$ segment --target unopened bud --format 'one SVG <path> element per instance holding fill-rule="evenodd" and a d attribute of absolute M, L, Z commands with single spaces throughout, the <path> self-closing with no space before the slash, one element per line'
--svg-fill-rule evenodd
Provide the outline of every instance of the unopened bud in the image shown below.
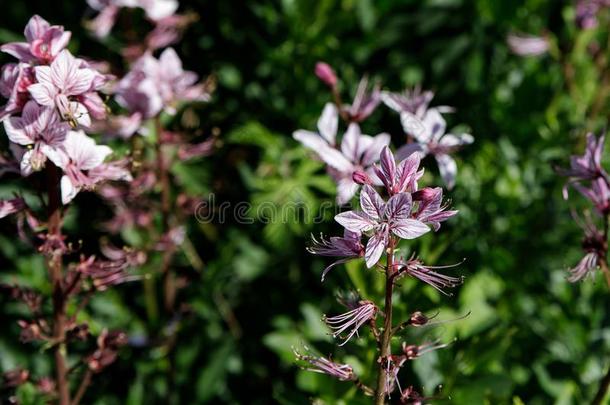
<path fill-rule="evenodd" d="M 411 360 L 417 358 L 419 354 L 419 347 L 416 345 L 403 345 L 403 352 L 407 359 Z"/>
<path fill-rule="evenodd" d="M 438 192 L 439 191 L 435 188 L 426 187 L 426 188 L 421 189 L 412 193 L 412 199 L 415 201 L 428 201 L 434 198 Z"/>
<path fill-rule="evenodd" d="M 315 73 L 318 78 L 328 86 L 332 88 L 336 86 L 337 82 L 337 78 L 335 73 L 331 66 L 324 62 L 318 62 L 315 66 Z"/>
<path fill-rule="evenodd" d="M 367 184 L 371 186 L 372 182 L 368 175 L 364 172 L 359 170 L 356 171 L 354 171 L 352 175 L 352 179 L 356 184 L 363 185 Z"/>
<path fill-rule="evenodd" d="M 414 326 L 421 326 L 425 325 L 429 322 L 429 318 L 419 311 L 416 311 L 411 315 L 409 323 Z"/>

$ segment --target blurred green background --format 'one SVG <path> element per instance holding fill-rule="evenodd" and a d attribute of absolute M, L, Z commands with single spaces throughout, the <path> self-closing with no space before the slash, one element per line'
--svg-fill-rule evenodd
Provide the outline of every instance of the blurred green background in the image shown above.
<path fill-rule="evenodd" d="M 295 128 L 312 129 L 329 94 L 313 74 L 314 63 L 321 59 L 336 67 L 346 99 L 352 95 L 361 74 L 368 73 L 394 92 L 418 84 L 437 92 L 433 104 L 457 107 L 449 124 L 466 123 L 476 142 L 459 153 L 457 186 L 446 195 L 461 212 L 438 232 L 408 246 L 430 264 L 448 264 L 467 259 L 456 271 L 466 276 L 466 283 L 447 298 L 421 283 L 403 282 L 397 302 L 398 317 L 420 310 L 447 320 L 471 312 L 465 319 L 405 334 L 405 340 L 417 344 L 437 338 L 454 344 L 416 360 L 405 375 L 410 384 L 432 396 L 442 384 L 439 403 L 469 404 L 582 404 L 591 398 L 610 360 L 610 304 L 602 277 L 573 285 L 566 282 L 566 269 L 579 260 L 581 231 L 569 216 L 569 207 L 579 207 L 578 198 L 566 204 L 561 197 L 562 180 L 552 171 L 553 163 L 565 163 L 570 153 L 582 151 L 585 131 L 600 129 L 607 121 L 608 104 L 593 118 L 589 113 L 603 87 L 590 47 L 597 43 L 609 57 L 607 17 L 598 29 L 582 32 L 574 27 L 574 2 L 551 0 L 354 0 L 212 1 L 181 1 L 181 11 L 196 11 L 201 19 L 188 29 L 176 48 L 188 69 L 216 76 L 219 85 L 210 104 L 194 107 L 174 119 L 179 126 L 186 114 L 197 118 L 202 134 L 218 127 L 222 146 L 212 157 L 178 166 L 174 174 L 189 191 L 204 198 L 213 192 L 217 201 L 287 204 L 299 202 L 315 208 L 325 201 L 334 201 L 334 187 L 321 166 L 290 137 Z M 128 346 L 114 365 L 96 379 L 84 403 L 111 404 L 196 403 L 262 404 L 369 403 L 350 385 L 302 371 L 295 364 L 291 347 L 305 345 L 354 364 L 356 371 L 368 378 L 376 354 L 365 336 L 337 351 L 320 318 L 341 310 L 335 299 L 338 292 L 358 289 L 370 297 L 379 297 L 378 276 L 357 263 L 333 270 L 323 285 L 318 280 L 327 260 L 316 259 L 304 251 L 311 233 L 339 233 L 329 211 L 327 221 L 314 225 L 309 217 L 285 224 L 254 219 L 253 224 L 191 222 L 188 232 L 205 265 L 201 271 L 192 271 L 183 257 L 189 285 L 180 292 L 180 301 L 187 303 L 193 312 L 181 322 L 177 346 L 176 392 L 169 394 L 165 371 L 169 365 L 164 352 Z M 122 65 L 116 46 L 98 43 L 81 25 L 90 12 L 84 2 L 69 0 L 5 2 L 0 13 L 0 43 L 19 37 L 29 17 L 35 13 L 72 31 L 74 52 Z M 140 283 L 131 283 L 99 295 L 88 311 L 97 326 L 121 327 L 135 337 L 147 328 Z M 21 365 L 41 374 L 50 367 L 31 345 L 17 343 L 20 307 L 1 300 L 0 372 Z M 0 222 L 1 281 L 17 280 L 46 289 L 43 262 L 14 241 L 12 222 Z M 553 33 L 562 57 L 521 58 L 510 54 L 505 42 L 506 34 L 512 32 Z M 364 125 L 364 133 L 391 132 L 396 146 L 403 142 L 399 120 L 394 113 L 380 107 Z M 76 204 L 96 214 L 89 225 L 78 227 L 78 235 L 91 233 L 108 214 L 98 198 L 84 194 Z M 435 162 L 426 161 L 425 184 L 440 185 Z M 562 71 L 567 62 L 575 70 L 574 81 L 566 86 Z M 23 402 L 34 401 L 27 386 L 20 393 Z M 69 227 L 76 234 L 76 220 Z"/>

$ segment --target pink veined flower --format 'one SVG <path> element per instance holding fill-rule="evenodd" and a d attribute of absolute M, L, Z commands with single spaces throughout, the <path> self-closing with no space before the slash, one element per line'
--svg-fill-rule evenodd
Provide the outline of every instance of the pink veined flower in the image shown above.
<path fill-rule="evenodd" d="M 0 200 L 0 219 L 10 215 L 14 214 L 23 210 L 27 207 L 25 202 L 22 197 L 17 197 L 12 199 L 6 200 Z"/>
<path fill-rule="evenodd" d="M 550 44 L 547 38 L 529 35 L 525 35 L 509 34 L 507 38 L 507 42 L 510 49 L 514 54 L 521 56 L 537 56 L 545 54 L 549 51 Z"/>
<path fill-rule="evenodd" d="M 305 370 L 325 374 L 338 379 L 341 381 L 346 381 L 355 380 L 356 377 L 351 366 L 344 364 L 336 363 L 329 359 L 310 355 L 304 355 L 294 350 L 297 360 L 309 363 Z"/>
<path fill-rule="evenodd" d="M 575 221 L 584 229 L 585 236 L 582 242 L 582 247 L 585 252 L 585 256 L 580 260 L 578 264 L 569 270 L 568 281 L 574 283 L 582 280 L 593 273 L 592 272 L 599 267 L 600 260 L 603 256 L 606 249 L 606 241 L 603 234 L 594 224 L 592 220 L 589 216 L 586 216 L 584 222 L 580 220 L 577 216 L 574 216 Z"/>
<path fill-rule="evenodd" d="M 419 86 L 411 90 L 409 89 L 399 93 L 395 92 L 381 91 L 381 99 L 386 106 L 399 113 L 406 112 L 410 113 L 421 119 L 424 117 L 430 103 L 434 97 L 434 93 L 431 91 L 422 91 Z"/>
<path fill-rule="evenodd" d="M 62 203 L 66 204 L 72 200 L 82 188 L 90 188 L 96 183 L 102 179 L 100 176 L 91 176 L 91 171 L 102 165 L 106 157 L 113 152 L 108 146 L 102 145 L 96 145 L 94 140 L 81 131 L 69 131 L 66 136 L 63 146 L 63 151 L 54 151 L 48 154 L 49 159 L 66 173 L 61 178 Z"/>
<path fill-rule="evenodd" d="M 415 192 L 418 188 L 417 182 L 423 175 L 425 170 L 419 170 L 420 162 L 420 157 L 419 153 L 413 153 L 403 160 L 397 165 L 394 156 L 388 146 L 384 146 L 381 152 L 380 161 L 380 165 L 375 165 L 374 169 L 377 176 L 382 182 L 390 196 L 402 192 Z"/>
<path fill-rule="evenodd" d="M 342 205 L 350 201 L 358 189 L 358 185 L 353 179 L 353 172 L 365 172 L 375 184 L 379 182 L 373 168 L 373 164 L 378 161 L 380 152 L 384 146 L 388 145 L 390 141 L 390 135 L 383 133 L 373 137 L 361 133 L 359 125 L 355 123 L 350 124 L 338 147 L 336 138 L 338 127 L 338 110 L 334 104 L 327 103 L 317 124 L 319 133 L 303 130 L 298 130 L 293 133 L 293 137 L 305 146 L 315 152 L 318 156 L 329 168 L 330 173 L 337 183 L 337 203 Z"/>
<path fill-rule="evenodd" d="M 28 87 L 35 82 L 34 70 L 30 65 L 23 63 L 16 64 L 10 63 L 3 66 L 0 75 L 0 95 L 7 99 L 6 103 L 0 110 L 0 121 L 4 119 L 7 115 L 12 114 L 19 113 L 30 98 Z"/>
<path fill-rule="evenodd" d="M 64 31 L 63 26 L 51 26 L 48 22 L 38 15 L 34 15 L 29 21 L 25 28 L 24 34 L 27 42 L 18 42 L 8 43 L 0 47 L 0 51 L 7 53 L 26 63 L 36 63 L 47 64 L 52 62 L 59 53 L 66 48 L 71 36 L 70 31 Z"/>
<path fill-rule="evenodd" d="M 360 204 L 362 211 L 349 211 L 341 213 L 335 216 L 335 220 L 345 228 L 353 232 L 373 232 L 366 246 L 365 253 L 365 260 L 368 268 L 373 267 L 379 260 L 388 244 L 391 232 L 402 239 L 414 239 L 430 231 L 429 227 L 419 220 L 412 218 L 412 199 L 410 193 L 400 193 L 392 196 L 386 204 L 379 195 L 371 186 L 364 185 L 360 197 Z"/>
<path fill-rule="evenodd" d="M 69 127 L 66 123 L 61 121 L 55 109 L 38 105 L 35 101 L 29 101 L 24 108 L 21 117 L 10 117 L 4 121 L 5 130 L 10 141 L 18 145 L 29 147 L 21 157 L 21 171 L 24 176 L 27 176 L 33 172 L 41 170 L 45 165 L 48 154 L 54 152 L 61 148 L 66 136 Z"/>
<path fill-rule="evenodd" d="M 342 346 L 350 340 L 354 335 L 358 336 L 358 329 L 376 317 L 378 310 L 375 304 L 370 301 L 361 301 L 358 306 L 343 314 L 332 317 L 324 317 L 324 321 L 332 331 L 333 337 L 335 338 L 340 337 L 343 333 L 347 333 L 343 342 L 338 346 Z"/>
<path fill-rule="evenodd" d="M 87 107 L 77 96 L 82 96 L 93 90 L 95 86 L 100 84 L 99 74 L 87 67 L 85 62 L 71 55 L 68 50 L 63 50 L 49 66 L 39 66 L 35 67 L 36 78 L 38 82 L 29 86 L 28 90 L 36 102 L 44 106 L 57 108 L 62 118 L 72 123 L 73 127 L 78 124 L 88 127 L 92 124 Z"/>
<path fill-rule="evenodd" d="M 359 84 L 354 99 L 351 105 L 344 106 L 343 110 L 348 116 L 350 122 L 362 122 L 372 114 L 381 101 L 381 93 L 379 84 L 376 84 L 370 92 L 368 90 L 368 77 L 364 75 Z"/>
<path fill-rule="evenodd" d="M 353 232 L 346 229 L 345 228 L 343 237 L 331 237 L 330 239 L 326 240 L 322 238 L 318 239 L 312 238 L 312 245 L 306 249 L 313 254 L 322 256 L 341 257 L 341 259 L 332 263 L 323 270 L 321 280 L 323 282 L 328 272 L 334 267 L 355 258 L 362 257 L 364 254 L 364 247 L 361 242 L 361 232 Z"/>
<path fill-rule="evenodd" d="M 452 188 L 455 183 L 455 179 L 457 172 L 457 164 L 450 154 L 464 145 L 470 144 L 475 141 L 471 134 L 445 134 L 446 124 L 444 119 L 437 108 L 432 108 L 427 110 L 426 114 L 422 120 L 412 114 L 405 111 L 401 113 L 400 117 L 403 128 L 406 133 L 413 136 L 416 142 L 407 144 L 398 149 L 396 153 L 398 158 L 401 160 L 418 151 L 424 155 L 430 154 L 435 157 L 438 165 L 440 174 L 448 188 Z"/>
<path fill-rule="evenodd" d="M 443 193 L 443 189 L 439 187 L 433 188 L 429 188 L 427 187 L 412 194 L 413 200 L 417 202 L 418 206 L 414 217 L 425 223 L 433 228 L 435 232 L 439 230 L 442 222 L 457 214 L 458 210 L 446 210 L 450 205 L 442 203 Z"/>
<path fill-rule="evenodd" d="M 418 259 L 414 257 L 408 260 L 396 263 L 396 270 L 399 275 L 406 274 L 419 280 L 431 286 L 444 295 L 452 295 L 444 291 L 445 288 L 453 288 L 463 283 L 464 277 L 454 277 L 439 273 L 434 270 L 454 267 L 458 265 L 438 266 L 426 266 Z"/>

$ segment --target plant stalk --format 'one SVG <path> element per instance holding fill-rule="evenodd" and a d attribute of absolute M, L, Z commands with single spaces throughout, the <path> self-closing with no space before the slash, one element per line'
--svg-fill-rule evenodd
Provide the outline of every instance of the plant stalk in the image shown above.
<path fill-rule="evenodd" d="M 385 316 L 384 323 L 383 332 L 380 345 L 379 369 L 377 381 L 377 385 L 375 395 L 375 405 L 384 405 L 386 393 L 385 388 L 387 384 L 387 375 L 384 369 L 384 364 L 391 352 L 392 324 L 392 298 L 394 282 L 393 274 L 394 270 L 393 260 L 394 258 L 394 241 L 392 237 L 388 247 L 386 271 L 385 272 L 386 278 L 385 297 L 384 312 Z"/>
<path fill-rule="evenodd" d="M 66 335 L 65 327 L 66 319 L 66 297 L 63 288 L 62 251 L 55 249 L 51 254 L 49 261 L 49 272 L 50 278 L 53 288 L 52 298 L 53 310 L 54 339 L 57 343 L 54 349 L 54 354 L 56 373 L 56 378 L 59 400 L 59 405 L 70 405 L 70 396 L 69 383 L 67 377 L 67 349 L 65 341 Z M 53 239 L 51 243 L 61 243 L 61 194 L 59 186 L 59 174 L 56 166 L 50 162 L 47 162 L 48 212 L 48 237 Z"/>

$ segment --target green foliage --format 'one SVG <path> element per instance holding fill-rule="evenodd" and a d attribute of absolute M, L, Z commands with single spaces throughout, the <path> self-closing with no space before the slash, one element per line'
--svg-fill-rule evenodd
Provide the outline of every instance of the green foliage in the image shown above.
<path fill-rule="evenodd" d="M 574 285 L 565 282 L 565 269 L 580 259 L 580 231 L 569 216 L 570 204 L 561 199 L 563 180 L 554 173 L 552 165 L 566 162 L 568 154 L 582 150 L 584 133 L 607 125 L 609 106 L 599 95 L 608 88 L 595 65 L 608 61 L 608 19 L 595 30 L 579 31 L 574 27 L 574 2 L 549 0 L 324 0 L 228 1 L 184 0 L 181 8 L 199 12 L 201 20 L 187 31 L 178 47 L 187 68 L 216 76 L 219 87 L 210 106 L 195 109 L 204 134 L 218 128 L 223 146 L 216 154 L 201 161 L 180 163 L 173 171 L 187 190 L 205 200 L 213 192 L 217 202 L 251 203 L 243 221 L 200 223 L 193 218 L 189 223 L 190 249 L 184 253 L 180 267 L 190 278 L 180 295 L 181 302 L 188 302 L 188 315 L 180 325 L 174 391 L 170 393 L 167 356 L 161 349 L 135 344 L 153 326 L 144 301 L 145 281 L 118 287 L 95 298 L 84 315 L 96 330 L 106 326 L 125 328 L 135 341 L 122 351 L 118 362 L 96 378 L 84 403 L 115 404 L 161 403 L 169 395 L 175 403 L 322 404 L 369 404 L 352 385 L 300 370 L 294 363 L 293 349 L 306 346 L 325 356 L 335 349 L 319 318 L 341 309 L 335 298 L 340 288 L 356 290 L 366 297 L 380 298 L 380 276 L 356 261 L 332 270 L 323 286 L 319 282 L 321 270 L 329 263 L 304 252 L 310 234 L 339 232 L 333 221 L 335 188 L 322 166 L 290 137 L 295 128 L 312 128 L 330 94 L 312 73 L 315 62 L 324 59 L 337 69 L 343 94 L 352 95 L 361 74 L 368 73 L 392 91 L 417 84 L 436 91 L 435 104 L 457 107 L 450 123 L 468 123 L 476 142 L 459 154 L 457 187 L 447 194 L 460 213 L 437 233 L 402 247 L 430 263 L 442 265 L 467 260 L 454 271 L 466 275 L 466 283 L 449 299 L 423 284 L 407 280 L 398 288 L 396 317 L 404 318 L 417 309 L 445 321 L 467 316 L 435 327 L 404 331 L 405 342 L 421 343 L 436 339 L 452 344 L 416 361 L 408 373 L 409 383 L 431 396 L 440 390 L 438 404 L 579 404 L 588 402 L 608 365 L 610 342 L 608 294 L 601 277 Z M 111 52 L 90 37 L 81 26 L 85 3 L 64 0 L 49 3 L 21 2 L 2 9 L 0 42 L 16 39 L 30 15 L 36 13 L 72 31 L 81 54 L 118 62 L 118 38 L 108 40 Z M 4 220 L 0 223 L 1 282 L 19 282 L 48 293 L 50 289 L 41 260 L 15 239 L 14 223 Z M 49 362 L 31 354 L 42 348 L 18 343 L 16 320 L 23 316 L 24 308 L 1 298 L 0 371 L 25 366 L 34 376 L 49 373 Z M 106 218 L 107 211 L 100 202 L 79 195 L 77 209 L 67 224 L 70 233 L 97 247 L 92 230 Z M 549 35 L 554 46 L 549 56 L 522 59 L 510 54 L 504 38 L 512 31 Z M 366 329 L 354 345 L 340 349 L 337 355 L 370 382 L 376 355 Z M 396 146 L 403 141 L 397 116 L 380 108 L 363 127 L 365 133 L 391 132 Z M 21 386 L 16 394 L 21 404 L 40 403 L 32 384 Z M 426 184 L 441 184 L 434 162 L 426 159 Z M 123 239 L 136 244 L 145 242 L 146 236 L 124 229 Z M 1 197 L 10 196 L 16 188 L 9 182 L 0 187 Z M 590 56 L 595 44 L 602 48 L 600 59 Z M 564 81 L 564 67 L 569 65 L 571 81 Z M 288 221 L 276 220 L 293 212 Z M 37 196 L 25 196 L 35 205 Z"/>

